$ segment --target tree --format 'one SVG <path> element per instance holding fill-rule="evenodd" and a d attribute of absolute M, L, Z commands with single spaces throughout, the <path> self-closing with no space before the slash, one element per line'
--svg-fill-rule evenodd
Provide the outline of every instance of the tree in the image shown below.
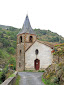
<path fill-rule="evenodd" d="M 16 41 L 13 41 L 13 45 L 12 45 L 15 49 L 17 44 Z"/>
<path fill-rule="evenodd" d="M 9 41 L 4 38 L 2 38 L 1 42 L 2 42 L 4 47 L 10 46 L 10 41 Z"/>
<path fill-rule="evenodd" d="M 7 49 L 8 53 L 13 54 L 15 54 L 15 49 L 12 47 L 8 47 Z"/>
<path fill-rule="evenodd" d="M 0 58 L 2 58 L 2 50 L 0 50 Z"/>

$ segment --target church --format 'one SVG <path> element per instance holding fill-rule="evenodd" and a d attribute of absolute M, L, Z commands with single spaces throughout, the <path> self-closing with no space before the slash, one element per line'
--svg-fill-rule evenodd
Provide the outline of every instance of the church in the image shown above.
<path fill-rule="evenodd" d="M 50 65 L 52 64 L 53 58 L 53 54 L 51 52 L 53 49 L 53 45 L 50 43 L 38 40 L 36 35 L 30 24 L 30 22 L 28 16 L 29 15 L 27 15 L 24 22 L 23 26 L 21 30 L 17 35 L 17 50 L 16 65 L 16 69 L 17 71 L 30 70 L 41 70 L 46 68 Z"/>

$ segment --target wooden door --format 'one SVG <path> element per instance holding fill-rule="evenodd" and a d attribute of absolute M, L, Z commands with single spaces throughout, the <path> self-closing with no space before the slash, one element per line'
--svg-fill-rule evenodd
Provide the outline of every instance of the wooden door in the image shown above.
<path fill-rule="evenodd" d="M 39 70 L 40 66 L 40 60 L 38 59 L 37 58 L 34 62 L 34 64 L 35 70 Z"/>

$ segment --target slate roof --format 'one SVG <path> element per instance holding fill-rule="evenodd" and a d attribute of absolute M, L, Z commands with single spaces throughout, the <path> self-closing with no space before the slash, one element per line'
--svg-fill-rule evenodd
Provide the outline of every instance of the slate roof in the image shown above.
<path fill-rule="evenodd" d="M 51 42 L 49 42 L 37 40 L 37 42 L 38 42 L 47 46 L 51 48 L 55 48 L 54 47 L 55 44 Z"/>
<path fill-rule="evenodd" d="M 17 34 L 27 33 L 31 34 L 35 34 L 30 24 L 30 22 L 28 16 L 28 14 L 25 19 L 24 24 L 23 23 L 22 30 Z"/>

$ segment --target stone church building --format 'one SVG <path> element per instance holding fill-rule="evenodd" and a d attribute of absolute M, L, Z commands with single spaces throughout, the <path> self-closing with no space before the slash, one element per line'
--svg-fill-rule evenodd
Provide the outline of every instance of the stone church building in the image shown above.
<path fill-rule="evenodd" d="M 53 56 L 51 52 L 53 50 L 53 46 L 49 43 L 48 42 L 44 42 L 37 40 L 37 37 L 32 28 L 30 24 L 30 22 L 28 16 L 29 15 L 27 15 L 23 25 L 22 29 L 17 35 L 17 52 L 16 65 L 16 69 L 17 71 L 30 70 L 40 70 L 48 67 L 52 62 Z"/>

